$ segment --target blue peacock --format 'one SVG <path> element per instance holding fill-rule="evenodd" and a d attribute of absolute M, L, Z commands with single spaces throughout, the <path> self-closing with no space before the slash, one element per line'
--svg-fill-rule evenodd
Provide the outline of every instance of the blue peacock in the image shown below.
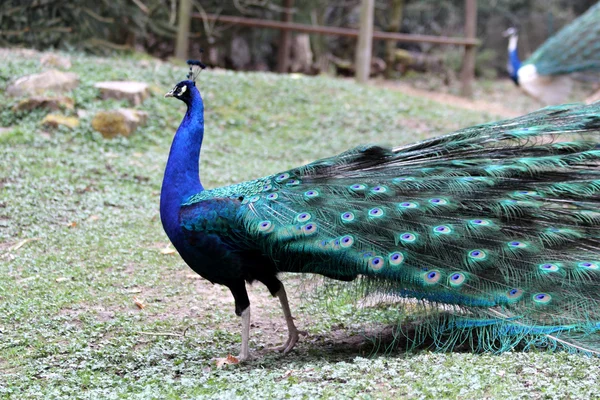
<path fill-rule="evenodd" d="M 277 275 L 282 272 L 318 274 L 342 281 L 359 281 L 362 287 L 390 296 L 416 299 L 452 311 L 421 326 L 414 341 L 433 335 L 433 349 L 446 350 L 469 340 L 477 350 L 500 352 L 520 346 L 558 348 L 600 355 L 600 148 L 600 104 L 586 106 L 572 105 L 550 107 L 515 119 L 469 127 L 455 133 L 396 148 L 364 146 L 290 170 L 253 180 L 215 189 L 204 189 L 199 177 L 199 157 L 204 135 L 203 99 L 193 79 L 181 81 L 165 95 L 183 101 L 188 108 L 174 138 L 165 171 L 160 202 L 160 214 L 165 231 L 184 261 L 203 278 L 229 288 L 235 300 L 235 310 L 242 320 L 241 360 L 249 357 L 250 304 L 245 282 L 261 281 L 280 300 L 288 330 L 288 341 L 279 349 L 287 353 L 292 350 L 302 332 L 295 327 L 284 287 Z"/>
<path fill-rule="evenodd" d="M 509 37 L 508 50 L 509 61 L 507 66 L 510 77 L 521 89 L 531 96 L 548 105 L 564 103 L 571 92 L 572 86 L 571 74 L 580 73 L 600 72 L 600 3 L 598 3 L 547 40 L 526 60 L 521 62 L 518 55 L 518 31 L 514 28 L 509 28 L 504 34 Z"/>

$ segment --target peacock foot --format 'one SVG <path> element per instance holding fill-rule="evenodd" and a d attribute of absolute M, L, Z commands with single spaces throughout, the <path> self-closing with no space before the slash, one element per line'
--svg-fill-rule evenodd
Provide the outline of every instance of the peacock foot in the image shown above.
<path fill-rule="evenodd" d="M 308 332 L 299 330 L 294 328 L 294 329 L 289 331 L 288 337 L 287 341 L 283 345 L 271 348 L 271 350 L 282 352 L 285 354 L 289 353 L 294 347 L 298 341 L 300 335 L 307 336 Z"/>

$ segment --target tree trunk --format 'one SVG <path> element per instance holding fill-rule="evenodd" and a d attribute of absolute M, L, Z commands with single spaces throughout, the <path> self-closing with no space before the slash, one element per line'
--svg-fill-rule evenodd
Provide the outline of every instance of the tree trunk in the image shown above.
<path fill-rule="evenodd" d="M 399 32 L 402 24 L 402 20 L 405 0 L 389 0 L 390 12 L 390 21 L 386 31 L 391 32 Z M 386 67 L 384 75 L 385 75 L 386 79 L 391 79 L 394 73 L 396 53 L 396 48 L 397 42 L 392 40 L 385 41 L 385 57 Z"/>
<path fill-rule="evenodd" d="M 356 51 L 356 80 L 360 83 L 366 83 L 369 77 L 371 60 L 373 33 L 374 7 L 374 0 L 362 0 L 361 3 L 359 35 Z"/>

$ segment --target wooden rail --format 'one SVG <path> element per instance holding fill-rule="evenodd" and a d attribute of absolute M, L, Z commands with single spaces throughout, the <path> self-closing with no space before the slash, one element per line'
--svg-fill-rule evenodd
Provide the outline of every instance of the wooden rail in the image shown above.
<path fill-rule="evenodd" d="M 286 31 L 290 30 L 300 32 L 351 37 L 359 37 L 359 29 L 335 27 L 319 26 L 288 22 L 284 22 L 243 17 L 208 14 L 205 17 L 210 21 L 216 21 L 224 23 L 229 23 L 243 26 L 258 27 L 282 30 Z M 398 42 L 413 43 L 427 43 L 468 46 L 476 46 L 480 45 L 480 41 L 475 38 L 453 37 L 446 37 L 426 35 L 396 33 L 393 32 L 373 31 L 373 39 L 386 40 L 393 40 Z M 191 18 L 202 19 L 201 13 L 193 13 Z"/>

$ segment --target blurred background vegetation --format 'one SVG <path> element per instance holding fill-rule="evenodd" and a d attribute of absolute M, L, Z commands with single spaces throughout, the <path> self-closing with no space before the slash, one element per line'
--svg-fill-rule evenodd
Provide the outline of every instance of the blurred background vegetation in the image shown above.
<path fill-rule="evenodd" d="M 3 0 L 0 9 L 0 46 L 20 46 L 40 49 L 82 50 L 93 53 L 108 53 L 118 51 L 142 51 L 161 58 L 167 58 L 173 55 L 176 31 L 178 0 Z M 548 37 L 589 8 L 597 0 L 491 0 L 478 2 L 478 37 L 482 43 L 477 52 L 476 72 L 479 77 L 492 78 L 505 75 L 506 41 L 500 33 L 511 25 L 520 28 L 520 50 L 525 58 Z M 210 65 L 241 70 L 274 70 L 276 66 L 279 31 L 216 23 L 203 19 L 192 19 L 190 57 L 198 57 L 200 48 L 209 49 L 204 58 Z M 462 37 L 464 28 L 464 0 L 376 0 L 375 29 L 398 31 L 405 33 Z M 461 67 L 462 47 L 443 45 L 398 43 L 392 66 L 393 74 L 398 76 L 412 69 L 442 73 L 451 80 Z M 355 39 L 332 36 L 304 35 L 304 48 L 301 40 L 294 40 L 298 49 L 309 53 L 310 65 L 292 65 L 292 69 L 306 73 L 343 73 L 353 59 Z M 357 27 L 360 0 L 304 0 L 295 2 L 293 22 L 340 27 Z M 193 0 L 193 11 L 201 15 L 214 14 L 281 20 L 284 0 Z M 384 66 L 374 69 L 375 73 L 384 71 L 386 57 L 385 42 L 375 41 L 373 54 Z M 392 20 L 394 6 L 400 13 L 400 28 Z M 406 57 L 412 60 L 407 67 Z"/>

